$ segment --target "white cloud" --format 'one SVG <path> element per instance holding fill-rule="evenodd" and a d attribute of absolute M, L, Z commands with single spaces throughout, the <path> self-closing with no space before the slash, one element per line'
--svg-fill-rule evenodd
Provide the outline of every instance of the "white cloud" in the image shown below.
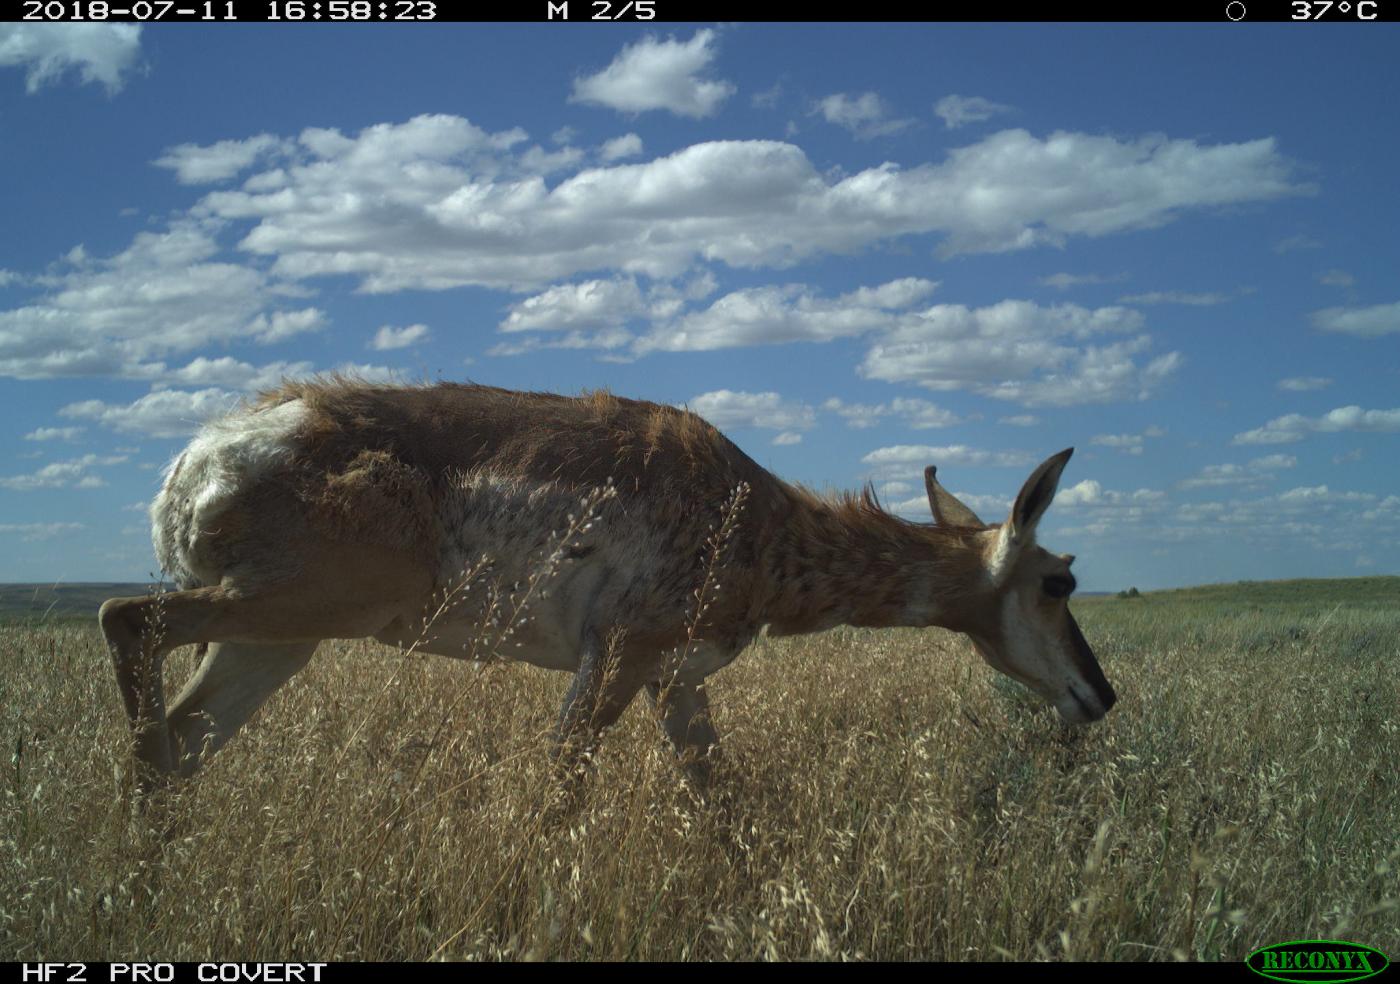
<path fill-rule="evenodd" d="M 897 398 L 890 402 L 877 405 L 857 404 L 847 404 L 834 396 L 823 403 L 823 409 L 836 413 L 845 419 L 849 427 L 863 429 L 875 426 L 880 418 L 890 416 L 902 418 L 905 425 L 915 429 L 927 429 L 951 426 L 964 421 L 950 411 L 922 399 Z"/>
<path fill-rule="evenodd" d="M 1003 496 L 992 494 L 973 494 L 955 490 L 954 495 L 984 521 L 998 522 L 1009 514 L 1011 501 Z M 926 523 L 932 520 L 929 501 L 926 495 L 917 495 L 888 505 L 889 511 L 913 520 Z M 903 485 L 904 483 L 892 482 L 880 487 Z"/>
<path fill-rule="evenodd" d="M 954 492 L 955 496 L 983 519 L 995 522 L 1009 515 L 1013 501 L 1010 497 L 994 494 L 975 494 L 963 492 Z M 929 511 L 926 497 L 924 501 L 925 511 Z"/>
<path fill-rule="evenodd" d="M 1231 463 L 1205 466 L 1196 476 L 1178 483 L 1180 488 L 1187 489 L 1226 486 L 1257 486 L 1273 479 L 1272 472 L 1295 467 L 1298 459 L 1293 455 L 1273 454 L 1254 459 L 1245 465 Z"/>
<path fill-rule="evenodd" d="M 623 136 L 605 142 L 600 149 L 599 156 L 602 161 L 608 162 L 640 155 L 643 151 L 643 141 L 636 133 L 629 133 Z"/>
<path fill-rule="evenodd" d="M 140 24 L 90 23 L 40 23 L 0 24 L 0 67 L 23 67 L 26 71 L 26 88 L 31 95 L 47 84 L 55 83 L 68 70 L 76 70 L 84 83 L 102 83 L 111 94 L 120 91 L 126 77 L 135 67 L 140 51 Z"/>
<path fill-rule="evenodd" d="M 1297 234 L 1276 242 L 1273 248 L 1275 252 L 1281 254 L 1298 250 L 1322 248 L 1323 243 L 1315 238 L 1305 234 Z"/>
<path fill-rule="evenodd" d="M 24 435 L 24 440 L 31 441 L 49 441 L 53 440 L 74 441 L 86 431 L 84 427 L 64 427 L 60 428 L 48 427 L 42 427 Z"/>
<path fill-rule="evenodd" d="M 24 541 L 33 542 L 50 539 L 60 534 L 85 529 L 85 524 L 73 522 L 51 522 L 49 523 L 10 524 L 0 524 L 0 534 L 19 534 Z"/>
<path fill-rule="evenodd" d="M 65 376 L 106 375 L 149 380 L 165 372 L 165 364 L 149 360 L 243 338 L 268 343 L 323 326 L 326 316 L 315 308 L 289 312 L 268 309 L 280 304 L 281 291 L 265 274 L 246 266 L 214 261 L 218 246 L 201 224 L 183 219 L 163 233 L 139 233 L 125 250 L 110 258 L 69 257 L 70 270 L 50 277 L 50 292 L 27 305 L 0 312 L 0 375 L 29 379 Z"/>
<path fill-rule="evenodd" d="M 888 405 L 848 404 L 837 398 L 833 397 L 823 402 L 822 409 L 836 413 L 846 420 L 847 426 L 856 429 L 867 429 L 877 426 L 881 417 L 889 413 Z"/>
<path fill-rule="evenodd" d="M 733 292 L 718 299 L 710 307 L 659 325 L 638 341 L 637 350 L 693 351 L 798 341 L 820 342 L 859 335 L 895 324 L 893 311 L 910 306 L 931 293 L 938 284 L 918 278 L 905 278 L 873 288 L 862 288 L 832 299 L 816 297 L 811 288 L 799 284 L 753 288 Z"/>
<path fill-rule="evenodd" d="M 1107 489 L 1093 479 L 1085 479 L 1057 492 L 1054 501 L 1068 508 L 1090 505 L 1097 507 L 1139 508 L 1167 501 L 1165 492 L 1153 489 L 1140 489 L 1133 491 L 1119 491 Z"/>
<path fill-rule="evenodd" d="M 1009 515 L 1012 500 L 1003 496 L 994 494 L 977 494 L 955 491 L 954 495 L 984 521 L 999 522 Z M 925 493 L 905 499 L 885 504 L 888 511 L 917 522 L 928 523 L 932 521 L 930 503 Z M 886 483 L 880 487 L 881 494 L 886 486 L 900 485 L 904 483 Z M 896 493 L 890 493 L 890 498 Z"/>
<path fill-rule="evenodd" d="M 751 104 L 754 108 L 765 109 L 772 109 L 776 106 L 783 93 L 783 87 L 781 82 L 776 82 L 773 86 L 766 90 L 751 95 Z"/>
<path fill-rule="evenodd" d="M 994 398 L 1017 401 L 1029 406 L 1067 405 L 1145 398 L 1184 361 L 1177 352 L 1146 360 L 1152 339 L 1142 334 L 1107 344 L 1087 344 L 1098 335 L 1136 333 L 1142 325 L 1142 315 L 1124 307 L 1091 309 L 1065 304 L 1046 307 L 1023 301 L 1006 301 L 974 310 L 961 305 L 939 305 L 904 319 L 870 348 L 860 368 L 862 375 L 891 382 L 909 382 L 940 391 L 965 389 Z"/>
<path fill-rule="evenodd" d="M 558 285 L 513 305 L 506 319 L 500 323 L 499 330 L 505 332 L 575 330 L 610 327 L 615 328 L 632 318 L 645 314 L 649 308 L 634 280 L 592 280 L 579 283 Z"/>
<path fill-rule="evenodd" d="M 571 146 L 553 152 L 547 151 L 537 145 L 533 145 L 518 154 L 511 164 L 523 174 L 539 176 L 574 169 L 588 157 L 583 150 Z M 523 131 L 517 130 L 510 132 L 523 136 Z"/>
<path fill-rule="evenodd" d="M 168 149 L 163 156 L 153 162 L 157 166 L 175 171 L 178 183 L 189 185 L 216 183 L 226 181 L 258 161 L 291 150 L 291 143 L 265 133 L 242 140 L 225 140 L 206 146 L 183 144 Z"/>
<path fill-rule="evenodd" d="M 217 388 L 208 388 L 198 391 L 165 390 L 149 393 L 128 405 L 112 404 L 95 399 L 70 404 L 60 409 L 59 414 L 64 417 L 93 420 L 105 427 L 124 433 L 136 433 L 159 438 L 171 438 L 191 435 L 205 420 L 231 410 L 238 402 L 237 394 Z"/>
<path fill-rule="evenodd" d="M 548 337 L 535 336 L 526 338 L 519 342 L 502 342 L 486 350 L 486 355 L 496 357 L 522 355 L 546 349 L 580 350 L 585 349 L 598 349 L 610 354 L 598 356 L 599 361 L 626 362 L 634 361 L 632 357 L 616 351 L 630 344 L 635 339 L 629 331 L 617 328 L 607 328 L 595 332 L 571 331 Z"/>
<path fill-rule="evenodd" d="M 1090 439 L 1092 444 L 1103 444 L 1115 448 L 1122 453 L 1136 456 L 1142 454 L 1144 447 L 1141 435 L 1100 435 Z"/>
<path fill-rule="evenodd" d="M 1288 536 L 1317 551 L 1357 551 L 1400 547 L 1400 496 L 1380 497 L 1371 493 L 1337 490 L 1321 485 L 1295 488 L 1268 498 L 1219 504 L 1201 515 L 1227 527 L 1232 535 L 1247 541 L 1276 542 L 1279 536 Z"/>
<path fill-rule="evenodd" d="M 1332 384 L 1334 380 L 1328 377 L 1313 377 L 1290 377 L 1279 380 L 1277 384 L 1278 388 L 1283 390 L 1300 392 L 1318 390 L 1326 387 Z"/>
<path fill-rule="evenodd" d="M 800 433 L 792 431 L 783 431 L 773 438 L 772 444 L 781 446 L 794 445 L 801 443 L 804 436 Z"/>
<path fill-rule="evenodd" d="M 1058 491 L 1056 499 L 1060 504 L 1068 506 L 1099 503 L 1104 497 L 1104 491 L 1098 481 L 1090 479 L 1086 479 Z"/>
<path fill-rule="evenodd" d="M 596 74 L 575 79 L 570 101 L 607 107 L 626 113 L 638 113 L 651 110 L 665 110 L 677 115 L 695 118 L 710 117 L 726 99 L 737 91 L 733 84 L 702 78 L 716 54 L 715 31 L 707 29 L 699 31 L 687 42 L 646 37 L 634 44 L 626 46 L 606 68 Z"/>
<path fill-rule="evenodd" d="M 1312 487 L 1298 487 L 1279 494 L 1276 499 L 1282 503 L 1369 503 L 1376 500 L 1376 495 L 1368 493 L 1332 491 L 1326 484 Z"/>
<path fill-rule="evenodd" d="M 889 110 L 883 99 L 875 92 L 866 92 L 858 96 L 851 96 L 844 93 L 835 93 L 820 100 L 813 112 L 818 113 L 828 122 L 845 128 L 861 140 L 898 133 L 913 124 L 913 119 L 892 119 L 889 115 Z"/>
<path fill-rule="evenodd" d="M 688 402 L 687 408 L 706 419 L 717 428 L 752 427 L 788 431 L 808 430 L 815 426 L 816 416 L 812 407 L 796 401 L 785 401 L 776 392 L 750 393 L 723 389 L 698 395 Z"/>
<path fill-rule="evenodd" d="M 1303 440 L 1309 433 L 1327 433 L 1348 431 L 1391 432 L 1400 431 L 1400 408 L 1388 410 L 1368 410 L 1353 405 L 1334 409 L 1321 417 L 1313 418 L 1298 414 L 1290 414 L 1272 419 L 1259 428 L 1235 435 L 1232 443 L 1239 445 L 1288 443 Z"/>
<path fill-rule="evenodd" d="M 1142 455 L 1146 439 L 1163 436 L 1165 431 L 1152 425 L 1139 434 L 1106 434 L 1093 436 L 1090 440 L 1091 444 L 1113 448 L 1123 453 L 1131 455 Z"/>
<path fill-rule="evenodd" d="M 313 371 L 313 364 L 305 361 L 292 363 L 283 361 L 257 366 L 226 356 L 212 359 L 200 356 L 183 367 L 163 372 L 158 379 L 158 388 L 173 385 L 204 387 L 222 387 L 247 391 L 269 389 L 278 385 L 284 377 L 306 376 Z"/>
<path fill-rule="evenodd" d="M 270 317 L 265 314 L 259 314 L 249 325 L 249 332 L 258 343 L 266 345 L 275 344 L 300 334 L 321 330 L 327 323 L 325 312 L 315 308 L 308 308 L 295 311 L 283 311 L 273 312 Z"/>
<path fill-rule="evenodd" d="M 939 100 L 934 107 L 935 114 L 943 119 L 947 128 L 952 129 L 960 127 L 969 123 L 985 121 L 994 115 L 1011 111 L 1011 107 L 996 103 L 981 97 L 965 97 L 957 95 L 949 95 Z"/>
<path fill-rule="evenodd" d="M 1040 421 L 1036 415 L 1024 414 L 1001 417 L 999 422 L 1008 425 L 1022 427 L 1030 427 L 1038 425 Z"/>
<path fill-rule="evenodd" d="M 1125 275 L 1120 274 L 1111 276 L 1092 274 L 1085 274 L 1079 275 L 1067 273 L 1058 273 L 1041 278 L 1038 282 L 1042 285 L 1062 290 L 1081 285 L 1095 285 L 1119 282 L 1126 279 Z"/>
<path fill-rule="evenodd" d="M 1227 303 L 1230 299 L 1229 295 L 1217 292 L 1208 292 L 1194 293 L 1178 291 L 1155 291 L 1126 296 L 1119 298 L 1119 303 L 1145 305 L 1168 304 L 1176 304 L 1194 306 L 1211 306 Z"/>
<path fill-rule="evenodd" d="M 1086 479 L 1057 491 L 1054 503 L 1057 510 L 1061 510 L 1061 522 L 1074 525 L 1062 525 L 1053 532 L 1057 536 L 1112 536 L 1118 538 L 1155 529 L 1170 506 L 1166 492 L 1144 488 L 1128 491 L 1106 489 L 1095 479 Z"/>
<path fill-rule="evenodd" d="M 930 464 L 940 466 L 985 466 L 1016 467 L 1036 464 L 1032 455 L 1022 451 L 994 451 L 974 449 L 964 445 L 955 445 L 938 447 L 922 445 L 896 445 L 876 449 L 862 457 L 861 461 L 871 467 L 877 478 L 896 480 L 913 476 L 921 476 L 925 467 Z"/>
<path fill-rule="evenodd" d="M 385 351 L 405 348 L 422 343 L 430 339 L 432 331 L 425 325 L 420 323 L 398 328 L 388 325 L 380 326 L 369 346 L 376 351 Z"/>
<path fill-rule="evenodd" d="M 496 346 L 492 354 L 513 354 L 545 347 L 618 347 L 631 342 L 634 356 L 654 351 L 697 351 L 786 342 L 820 342 L 868 334 L 877 336 L 859 369 L 864 376 L 898 383 L 911 382 L 936 390 L 964 390 L 1030 405 L 1061 405 L 1145 398 L 1183 362 L 1178 352 L 1150 358 L 1151 339 L 1140 331 L 1143 315 L 1123 306 L 1092 309 L 1066 304 L 1046 307 L 1023 301 L 1009 301 L 976 310 L 953 304 L 908 311 L 934 291 L 937 283 L 919 278 L 906 278 L 871 288 L 861 288 L 833 298 L 822 298 L 804 284 L 750 288 L 725 294 L 708 307 L 666 317 L 667 312 L 684 308 L 678 296 L 672 305 L 645 298 L 631 280 L 595 281 L 557 286 L 517 304 L 500 327 L 505 332 L 570 330 L 575 333 L 562 341 L 533 341 Z M 866 426 L 883 414 L 905 414 L 915 426 L 945 426 L 957 419 L 921 400 L 872 407 L 855 404 L 844 414 L 853 426 Z M 654 327 L 634 341 L 619 327 L 630 318 L 650 316 Z M 1098 344 L 1097 335 L 1128 335 L 1120 340 Z"/>
<path fill-rule="evenodd" d="M 1317 278 L 1319 283 L 1327 286 L 1346 287 L 1355 286 L 1356 278 L 1348 272 L 1338 269 L 1332 269 L 1320 273 Z"/>
<path fill-rule="evenodd" d="M 16 491 L 28 491 L 45 488 L 80 487 L 96 487 L 107 484 L 100 477 L 92 473 L 93 468 L 123 463 L 128 460 L 125 455 L 103 456 L 88 454 L 80 458 L 50 463 L 31 473 L 0 477 L 0 488 Z"/>
<path fill-rule="evenodd" d="M 1330 308 L 1313 313 L 1313 321 L 1317 328 L 1325 331 L 1343 333 L 1365 338 L 1371 338 L 1400 333 L 1400 302 L 1357 308 Z"/>
<path fill-rule="evenodd" d="M 884 507 L 888 512 L 916 521 L 929 522 L 930 518 L 930 508 L 928 498 L 921 496 L 917 496 L 903 500 L 883 503 Z"/>
<path fill-rule="evenodd" d="M 328 370 L 332 373 L 355 378 L 372 383 L 404 383 L 404 377 L 400 370 L 389 367 L 370 364 L 364 364 L 344 362 Z"/>
<path fill-rule="evenodd" d="M 1056 492 L 1055 504 L 1070 508 L 1086 506 L 1140 508 L 1165 502 L 1168 496 L 1162 491 L 1143 488 L 1130 492 L 1126 492 L 1104 489 L 1097 480 L 1087 479 Z"/>
<path fill-rule="evenodd" d="M 256 222 L 241 247 L 273 259 L 273 276 L 356 275 L 367 292 L 476 285 L 518 290 L 536 289 L 585 271 L 607 270 L 668 280 L 702 261 L 742 268 L 784 266 L 813 255 L 853 252 L 883 240 L 913 234 L 941 234 L 944 255 L 1015 250 L 1167 224 L 1182 210 L 1269 199 L 1310 190 L 1290 183 L 1288 166 L 1270 140 L 1209 146 L 1155 137 L 1134 141 L 1057 132 L 1043 139 L 1012 129 L 950 152 L 944 162 L 903 168 L 889 163 L 844 177 L 820 174 L 800 148 L 779 141 L 735 140 L 694 144 L 652 161 L 586 168 L 549 187 L 510 147 L 526 138 L 519 130 L 490 136 L 457 116 L 422 116 L 400 125 L 379 125 L 349 137 L 332 130 L 304 131 L 291 161 L 274 171 L 252 177 L 239 191 L 211 191 L 199 205 L 200 213 Z"/>
<path fill-rule="evenodd" d="M 1219 501 L 1184 502 L 1173 505 L 1165 492 L 1147 489 L 1123 493 L 1105 489 L 1095 480 L 1086 480 L 1060 491 L 1055 502 L 1065 508 L 1064 519 L 1076 525 L 1063 525 L 1054 531 L 1057 536 L 1080 535 L 1110 538 L 1119 543 L 1136 537 L 1161 543 L 1219 542 L 1223 534 L 1245 549 L 1254 544 L 1275 548 L 1282 538 L 1317 551 L 1352 551 L 1400 548 L 1400 496 L 1336 490 L 1326 486 L 1300 487 L 1275 495 Z M 1250 468 L 1271 462 L 1272 456 L 1250 462 Z"/>
<path fill-rule="evenodd" d="M 846 301 L 857 305 L 896 310 L 907 308 L 925 299 L 938 288 L 938 282 L 916 277 L 907 277 L 888 282 L 873 288 L 863 287 L 842 296 L 838 301 Z"/>

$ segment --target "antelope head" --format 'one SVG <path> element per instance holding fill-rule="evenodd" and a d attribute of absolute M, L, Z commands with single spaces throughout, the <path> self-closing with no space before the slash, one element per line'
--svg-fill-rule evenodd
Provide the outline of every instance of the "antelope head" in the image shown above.
<path fill-rule="evenodd" d="M 1006 522 L 989 525 L 937 482 L 934 466 L 926 468 L 925 480 L 935 524 L 976 529 L 973 539 L 984 575 L 964 615 L 954 627 L 969 635 L 979 655 L 996 670 L 1020 682 L 1054 705 L 1064 720 L 1080 724 L 1102 719 L 1117 699 L 1069 609 L 1067 600 L 1077 585 L 1070 570 L 1074 556 L 1052 554 L 1034 542 L 1036 526 L 1053 499 L 1062 472 L 1073 452 L 1072 447 L 1053 456 L 1036 468 L 1021 489 Z"/>

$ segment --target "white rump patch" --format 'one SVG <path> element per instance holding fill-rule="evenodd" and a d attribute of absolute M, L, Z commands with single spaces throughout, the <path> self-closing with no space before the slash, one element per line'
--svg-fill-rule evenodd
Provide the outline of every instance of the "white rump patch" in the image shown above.
<path fill-rule="evenodd" d="M 296 448 L 296 434 L 309 412 L 299 399 L 261 410 L 240 410 L 206 424 L 181 454 L 166 467 L 162 490 L 151 504 L 153 546 L 164 570 L 183 587 L 217 581 L 219 572 L 200 570 L 196 542 L 200 531 L 209 528 L 236 495 L 268 470 L 287 461 Z"/>

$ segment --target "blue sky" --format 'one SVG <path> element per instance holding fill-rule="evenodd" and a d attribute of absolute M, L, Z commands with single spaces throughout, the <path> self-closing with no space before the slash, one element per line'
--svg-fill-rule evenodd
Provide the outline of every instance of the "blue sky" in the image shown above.
<path fill-rule="evenodd" d="M 828 489 L 873 482 L 890 509 L 925 520 L 920 474 L 927 463 L 986 520 L 1000 519 L 1034 464 L 1068 445 L 1078 448 L 1039 537 L 1049 548 L 1076 553 L 1081 586 L 1091 591 L 1286 577 L 1400 573 L 1400 217 L 1397 30 L 1391 25 L 701 25 L 165 26 L 0 24 L 0 420 L 0 581 L 146 580 L 155 568 L 144 511 L 164 466 L 199 422 L 282 375 L 351 367 L 372 378 L 447 379 L 570 393 L 605 386 L 622 395 L 692 406 L 778 475 Z"/>

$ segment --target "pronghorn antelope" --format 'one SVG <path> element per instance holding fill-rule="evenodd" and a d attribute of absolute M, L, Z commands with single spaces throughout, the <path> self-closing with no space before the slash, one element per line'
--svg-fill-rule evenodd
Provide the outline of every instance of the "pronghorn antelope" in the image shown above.
<path fill-rule="evenodd" d="M 1005 522 L 988 526 L 925 471 L 934 525 L 909 523 L 882 510 L 871 493 L 823 498 L 769 474 L 704 420 L 684 410 L 595 392 L 576 398 L 471 385 L 387 386 L 336 378 L 291 382 L 204 428 L 171 465 L 151 510 L 155 553 L 180 591 L 107 601 L 99 612 L 131 728 L 143 786 L 162 776 L 191 774 L 309 661 L 321 639 L 362 637 L 448 656 L 479 658 L 483 627 L 502 592 L 466 592 L 447 607 L 440 602 L 467 569 L 518 589 L 554 543 L 548 589 L 537 591 L 502 656 L 574 674 L 559 717 L 556 753 L 568 773 L 642 688 L 646 690 L 688 777 L 707 785 L 718 736 L 709 715 L 704 680 L 734 659 L 765 625 L 773 636 L 815 632 L 838 626 L 940 626 L 967 634 L 984 660 L 1042 695 L 1071 723 L 1102 719 L 1116 699 L 1067 606 L 1073 558 L 1037 547 L 1034 533 L 1073 449 L 1051 456 L 1029 476 Z M 734 510 L 718 590 L 697 620 L 696 589 L 722 506 L 738 491 L 743 508 Z M 160 667 L 167 652 L 194 643 L 209 644 L 195 673 L 167 711 Z M 567 544 L 550 535 L 569 527 Z M 580 524 L 581 500 L 592 513 Z"/>

